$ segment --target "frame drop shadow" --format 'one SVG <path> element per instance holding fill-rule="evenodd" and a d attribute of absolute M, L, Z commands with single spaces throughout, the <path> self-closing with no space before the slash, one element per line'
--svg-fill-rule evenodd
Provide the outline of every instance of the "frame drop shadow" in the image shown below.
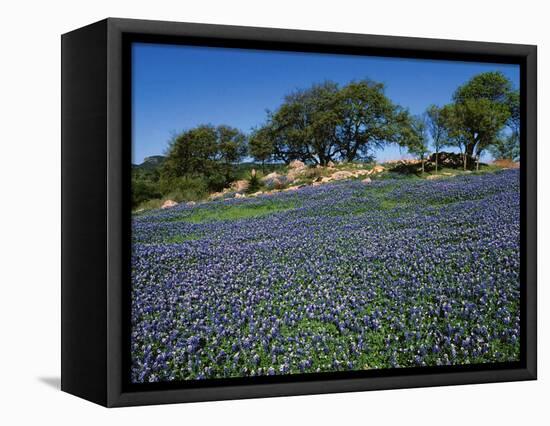
<path fill-rule="evenodd" d="M 59 376 L 50 376 L 48 377 L 39 377 L 38 380 L 39 381 L 48 386 L 57 390 L 61 390 L 61 380 Z"/>

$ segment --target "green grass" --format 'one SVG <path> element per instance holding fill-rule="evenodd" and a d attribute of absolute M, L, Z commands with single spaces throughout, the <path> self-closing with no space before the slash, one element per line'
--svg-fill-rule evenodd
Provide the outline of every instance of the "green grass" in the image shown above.
<path fill-rule="evenodd" d="M 192 223 L 199 223 L 219 221 L 228 221 L 245 219 L 250 218 L 257 218 L 275 213 L 293 209 L 298 207 L 297 203 L 293 202 L 270 202 L 261 203 L 249 203 L 237 205 L 217 206 L 210 208 L 203 208 L 194 210 L 185 215 L 181 215 L 170 219 L 170 221 L 182 221 Z"/>
<path fill-rule="evenodd" d="M 398 200 L 390 199 L 386 199 L 381 201 L 380 205 L 380 209 L 385 210 L 391 210 L 395 208 L 400 205 L 405 205 L 409 203 L 401 202 Z"/>

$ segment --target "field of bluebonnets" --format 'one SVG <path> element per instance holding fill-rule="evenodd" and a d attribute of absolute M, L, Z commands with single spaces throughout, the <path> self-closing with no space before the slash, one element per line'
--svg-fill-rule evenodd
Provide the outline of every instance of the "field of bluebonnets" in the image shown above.
<path fill-rule="evenodd" d="M 320 372 L 511 361 L 519 360 L 519 171 L 506 171 L 436 180 L 379 180 L 367 185 L 354 180 L 252 198 L 223 200 L 142 213 L 133 217 L 131 369 L 133 382 L 143 382 Z"/>

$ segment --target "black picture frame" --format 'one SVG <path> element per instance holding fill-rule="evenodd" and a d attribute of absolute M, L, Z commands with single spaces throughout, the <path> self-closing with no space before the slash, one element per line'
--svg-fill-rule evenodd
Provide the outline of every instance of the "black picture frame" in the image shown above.
<path fill-rule="evenodd" d="M 451 385 L 536 379 L 536 261 L 536 210 L 537 46 L 399 37 L 167 22 L 110 18 L 62 35 L 62 381 L 62 390 L 108 407 L 200 401 Z M 131 113 L 129 104 L 131 89 L 129 44 L 134 41 L 295 51 L 339 53 L 396 57 L 506 63 L 520 64 L 521 130 L 521 158 L 520 181 L 521 195 L 521 361 L 517 363 L 467 366 L 452 368 L 417 368 L 343 375 L 337 373 L 269 378 L 253 381 L 234 379 L 187 385 L 180 383 L 143 386 L 129 384 L 129 280 Z"/>

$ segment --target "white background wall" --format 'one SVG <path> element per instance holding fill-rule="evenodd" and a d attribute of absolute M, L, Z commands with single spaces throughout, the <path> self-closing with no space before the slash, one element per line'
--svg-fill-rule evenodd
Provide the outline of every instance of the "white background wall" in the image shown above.
<path fill-rule="evenodd" d="M 550 73 L 548 17 L 543 1 L 473 0 L 440 1 L 406 0 L 401 1 L 295 0 L 259 1 L 230 0 L 166 1 L 162 0 L 16 1 L 0 2 L 0 73 L 0 251 L 0 424 L 28 424 L 137 425 L 168 424 L 241 424 L 285 425 L 432 424 L 457 425 L 474 424 L 517 425 L 521 422 L 531 425 L 542 424 L 544 416 L 549 417 L 548 394 L 550 390 L 548 369 L 550 293 L 545 287 L 549 277 L 547 240 L 549 235 L 548 217 L 550 209 L 546 184 L 550 185 L 549 166 L 543 163 L 550 158 L 548 139 L 549 96 L 545 79 Z M 107 410 L 59 391 L 60 327 L 60 34 L 108 16 L 363 33 L 539 44 L 539 380 L 534 382 L 483 385 L 191 404 Z"/>

